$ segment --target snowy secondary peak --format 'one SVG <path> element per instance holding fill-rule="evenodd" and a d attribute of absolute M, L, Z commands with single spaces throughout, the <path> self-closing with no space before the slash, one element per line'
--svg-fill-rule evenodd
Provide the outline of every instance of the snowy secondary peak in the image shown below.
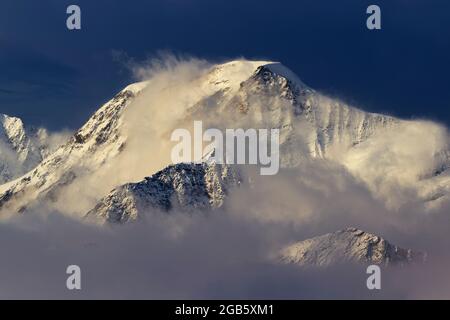
<path fill-rule="evenodd" d="M 47 140 L 48 135 L 45 129 L 26 128 L 22 120 L 19 118 L 1 114 L 0 117 L 0 184 L 4 183 L 25 173 L 38 165 L 47 154 L 48 151 Z"/>
<path fill-rule="evenodd" d="M 105 197 L 91 210 L 86 214 L 86 218 L 102 223 L 121 223 L 130 222 L 140 219 L 145 219 L 145 214 L 149 214 L 157 210 L 167 212 L 172 210 L 187 211 L 199 211 L 221 207 L 229 189 L 239 185 L 240 179 L 238 172 L 230 166 L 207 163 L 181 163 L 168 167 L 137 183 L 129 183 L 116 188 Z"/>
<path fill-rule="evenodd" d="M 351 227 L 346 229 L 305 240 L 295 243 L 285 248 L 281 252 L 281 261 L 285 263 L 294 264 L 301 266 L 319 266 L 323 267 L 352 262 L 383 265 L 403 265 L 415 262 L 424 262 L 426 258 L 426 254 L 408 249 L 404 249 L 392 244 L 379 236 L 366 232 L 356 228 Z"/>

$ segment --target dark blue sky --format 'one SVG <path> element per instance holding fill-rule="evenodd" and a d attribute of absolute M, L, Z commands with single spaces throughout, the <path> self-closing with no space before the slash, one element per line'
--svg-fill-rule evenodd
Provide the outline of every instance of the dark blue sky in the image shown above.
<path fill-rule="evenodd" d="M 139 60 L 155 54 L 159 50 L 169 50 L 177 54 L 187 54 L 216 61 L 238 57 L 261 58 L 280 61 L 290 68 L 312 87 L 368 110 L 384 112 L 408 118 L 426 117 L 450 124 L 450 0 L 391 0 L 387 1 L 345 0 L 334 1 L 326 0 L 137 0 L 0 0 L 0 112 L 22 117 L 28 123 L 47 126 L 52 129 L 78 128 L 98 107 L 133 79 L 113 57 L 112 51 L 121 51 Z M 78 4 L 82 11 L 82 31 L 70 31 L 66 29 L 66 9 L 69 4 Z M 366 27 L 366 9 L 369 4 L 378 4 L 382 10 L 382 31 L 369 31 Z"/>

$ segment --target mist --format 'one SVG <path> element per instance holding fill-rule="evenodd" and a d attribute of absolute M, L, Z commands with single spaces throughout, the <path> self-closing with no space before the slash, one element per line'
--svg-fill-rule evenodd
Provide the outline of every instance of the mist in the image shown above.
<path fill-rule="evenodd" d="M 386 209 L 384 203 L 374 198 L 364 186 L 339 167 L 323 168 L 323 164 L 312 164 L 302 172 L 284 170 L 274 177 L 260 176 L 256 170 L 246 170 L 244 174 L 254 183 L 239 187 L 230 194 L 223 208 L 207 212 L 172 211 L 168 213 L 149 210 L 137 222 L 126 225 L 99 226 L 69 218 L 56 212 L 42 214 L 38 212 L 16 217 L 0 226 L 0 249 L 9 257 L 0 264 L 1 298 L 63 298 L 67 299 L 100 298 L 124 299 L 131 298 L 162 299 L 251 298 L 255 299 L 286 298 L 362 298 L 366 299 L 389 298 L 448 298 L 450 294 L 450 282 L 445 274 L 450 266 L 448 224 L 449 204 L 432 214 L 427 214 L 415 205 L 392 211 Z M 365 283 L 367 278 L 364 265 L 349 264 L 323 268 L 301 268 L 297 266 L 281 264 L 278 258 L 279 249 L 294 242 L 343 228 L 353 226 L 381 236 L 398 246 L 428 252 L 427 263 L 402 267 L 382 268 L 382 289 L 376 292 L 367 290 Z M 82 274 L 82 290 L 69 291 L 65 287 L 67 265 L 79 264 Z M 319 184 L 322 179 L 326 179 L 326 186 Z"/>

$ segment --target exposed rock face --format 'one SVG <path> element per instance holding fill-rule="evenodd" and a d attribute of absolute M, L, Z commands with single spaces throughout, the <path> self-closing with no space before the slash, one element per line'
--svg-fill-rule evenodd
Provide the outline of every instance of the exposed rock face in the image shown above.
<path fill-rule="evenodd" d="M 129 183 L 114 189 L 111 193 L 104 198 L 91 210 L 87 213 L 86 218 L 96 218 L 102 222 L 110 222 L 123 223 L 133 221 L 138 219 L 147 212 L 154 210 L 169 212 L 174 209 L 191 212 L 217 208 L 223 205 L 228 189 L 239 185 L 240 181 L 238 173 L 229 166 L 206 163 L 196 164 L 192 163 L 184 164 L 170 166 L 138 183 Z"/>
<path fill-rule="evenodd" d="M 415 252 L 410 249 L 404 249 L 392 244 L 380 237 L 355 228 L 348 228 L 346 229 L 301 241 L 284 248 L 281 253 L 281 261 L 285 263 L 292 263 L 301 266 L 318 266 L 325 267 L 344 263 L 353 262 L 382 265 L 386 266 L 393 265 L 405 265 L 414 262 L 424 262 L 426 257 L 425 253 Z"/>

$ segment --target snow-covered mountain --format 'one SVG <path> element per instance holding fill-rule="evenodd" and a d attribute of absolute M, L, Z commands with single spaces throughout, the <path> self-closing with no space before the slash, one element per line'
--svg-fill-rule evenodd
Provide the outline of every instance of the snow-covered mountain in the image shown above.
<path fill-rule="evenodd" d="M 135 218 L 134 204 L 127 201 L 131 198 L 142 197 L 142 203 L 158 201 L 153 195 L 148 197 L 140 191 L 155 189 L 155 173 L 171 164 L 170 149 L 166 148 L 172 129 L 190 126 L 193 120 L 202 120 L 205 128 L 280 128 L 280 162 L 283 167 L 297 167 L 306 159 L 320 158 L 340 164 L 356 177 L 364 181 L 377 197 L 390 197 L 393 189 L 412 188 L 418 200 L 434 202 L 447 198 L 450 192 L 448 140 L 442 128 L 432 123 L 420 121 L 406 121 L 383 115 L 365 112 L 324 96 L 305 85 L 298 77 L 282 64 L 268 61 L 249 61 L 241 60 L 197 69 L 193 72 L 170 70 L 161 75 L 154 75 L 147 81 L 130 85 L 101 107 L 68 142 L 43 160 L 36 168 L 17 179 L 0 186 L 0 209 L 2 213 L 18 212 L 37 204 L 45 204 L 67 213 L 81 217 L 95 207 L 106 220 L 124 221 Z M 174 166 L 160 172 L 162 176 L 173 175 L 166 181 L 177 181 L 180 167 Z M 183 172 L 184 179 L 197 180 L 198 169 Z M 172 182 L 161 185 L 164 189 L 161 194 L 172 194 L 176 188 Z M 404 143 L 404 138 L 413 139 L 412 143 Z M 427 143 L 418 143 L 421 138 Z M 147 176 L 152 177 L 138 183 Z M 116 212 L 125 209 L 122 214 Z"/>
<path fill-rule="evenodd" d="M 202 163 L 182 163 L 170 166 L 162 170 L 140 182 L 126 184 L 116 188 L 105 197 L 86 215 L 88 219 L 92 218 L 101 222 L 123 223 L 143 218 L 144 214 L 152 210 L 160 210 L 164 212 L 174 209 L 192 212 L 202 211 L 217 208 L 223 205 L 228 189 L 238 186 L 241 183 L 239 173 L 231 166 L 215 164 L 210 162 Z"/>
<path fill-rule="evenodd" d="M 302 266 L 318 266 L 323 267 L 352 262 L 383 265 L 385 266 L 394 265 L 404 265 L 415 262 L 425 262 L 426 254 L 419 252 L 415 252 L 409 249 L 404 249 L 390 243 L 384 239 L 376 235 L 352 227 L 346 229 L 305 240 L 290 245 L 282 250 L 280 258 L 282 262 Z"/>
<path fill-rule="evenodd" d="M 24 174 L 38 165 L 49 152 L 47 139 L 48 135 L 45 129 L 26 128 L 20 118 L 0 114 L 0 184 L 4 183 Z"/>

